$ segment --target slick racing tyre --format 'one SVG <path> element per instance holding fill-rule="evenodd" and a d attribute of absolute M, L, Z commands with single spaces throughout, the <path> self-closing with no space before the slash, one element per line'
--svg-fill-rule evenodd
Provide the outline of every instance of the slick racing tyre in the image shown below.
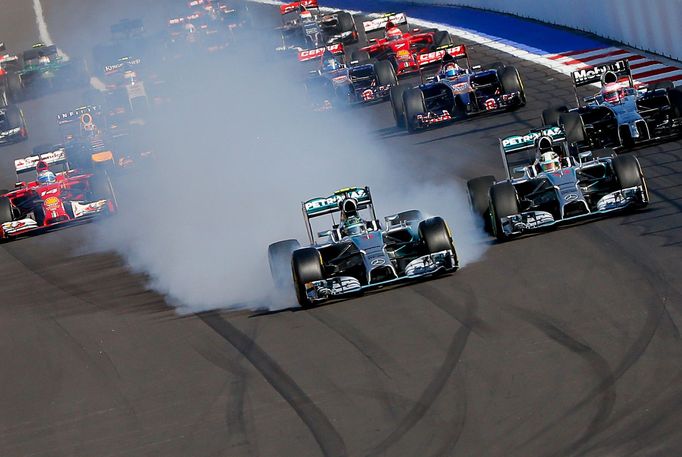
<path fill-rule="evenodd" d="M 296 295 L 298 302 L 303 308 L 307 308 L 313 305 L 313 302 L 308 299 L 306 292 L 305 284 L 310 282 L 324 279 L 322 260 L 318 251 L 314 248 L 304 248 L 293 251 L 292 258 L 292 273 Z"/>
<path fill-rule="evenodd" d="M 105 199 L 112 203 L 109 208 L 109 212 L 116 212 L 118 206 L 116 196 L 109 176 L 105 173 L 98 173 L 91 177 L 90 182 L 90 189 L 93 199 Z"/>
<path fill-rule="evenodd" d="M 403 101 L 405 113 L 405 120 L 407 129 L 409 133 L 413 133 L 417 131 L 419 127 L 419 124 L 417 120 L 417 115 L 425 114 L 426 110 L 426 106 L 423 93 L 419 88 L 413 88 L 405 91 L 403 95 Z"/>
<path fill-rule="evenodd" d="M 397 77 L 393 66 L 390 62 L 386 61 L 379 61 L 374 63 L 374 70 L 377 80 L 377 84 L 380 86 L 384 86 L 389 85 L 394 86 L 398 84 Z"/>
<path fill-rule="evenodd" d="M 523 107 L 526 103 L 525 90 L 521 78 L 517 69 L 513 66 L 507 66 L 498 72 L 500 83 L 502 87 L 503 93 L 507 94 L 519 92 L 520 94 L 521 103 L 515 107 Z"/>
<path fill-rule="evenodd" d="M 490 222 L 490 202 L 489 191 L 495 181 L 494 176 L 487 175 L 475 178 L 467 182 L 467 188 L 472 211 L 476 217 L 483 221 L 485 231 L 490 234 L 492 234 L 492 228 Z"/>
<path fill-rule="evenodd" d="M 339 11 L 337 14 L 337 27 L 338 33 L 342 33 L 351 31 L 355 30 L 355 24 L 353 18 L 351 14 L 345 11 Z"/>
<path fill-rule="evenodd" d="M 668 90 L 668 95 L 672 109 L 676 118 L 682 118 L 682 88 L 676 86 L 675 88 Z"/>
<path fill-rule="evenodd" d="M 559 114 L 559 126 L 563 128 L 567 142 L 572 145 L 585 142 L 586 138 L 586 134 L 584 124 L 580 114 L 568 112 Z"/>
<path fill-rule="evenodd" d="M 562 113 L 567 113 L 569 109 L 565 106 L 558 106 L 545 109 L 542 111 L 541 118 L 542 126 L 553 126 L 558 127 L 559 125 L 560 117 Z"/>
<path fill-rule="evenodd" d="M 651 84 L 647 86 L 647 90 L 652 91 L 660 89 L 664 89 L 668 90 L 674 88 L 674 84 L 673 82 L 669 80 L 664 80 L 666 81 L 661 81 Z"/>
<path fill-rule="evenodd" d="M 613 169 L 620 187 L 622 189 L 624 189 L 639 186 L 643 186 L 645 201 L 644 205 L 645 207 L 649 200 L 648 190 L 644 176 L 639 162 L 636 157 L 629 155 L 621 155 L 614 158 L 612 162 Z"/>
<path fill-rule="evenodd" d="M 400 129 L 406 129 L 405 110 L 403 98 L 403 95 L 408 88 L 409 87 L 397 85 L 392 87 L 391 88 L 389 93 L 390 95 L 390 100 L 393 114 L 396 122 L 396 126 Z"/>
<path fill-rule="evenodd" d="M 370 62 L 371 58 L 368 52 L 359 50 L 355 50 L 351 52 L 351 62 L 357 62 L 357 64 L 366 64 Z"/>
<path fill-rule="evenodd" d="M 15 104 L 24 100 L 24 90 L 20 75 L 12 73 L 8 75 L 7 83 L 9 90 L 9 94 L 11 99 Z"/>
<path fill-rule="evenodd" d="M 269 245 L 268 250 L 268 258 L 271 275 L 274 283 L 277 288 L 282 288 L 289 287 L 293 280 L 291 267 L 292 255 L 295 250 L 300 248 L 299 242 L 294 239 L 289 239 L 274 243 Z"/>
<path fill-rule="evenodd" d="M 458 264 L 456 251 L 449 228 L 444 220 L 440 217 L 436 216 L 422 221 L 419 225 L 419 234 L 426 247 L 427 253 L 432 254 L 446 250 L 450 250 L 453 254 L 455 266 Z"/>
<path fill-rule="evenodd" d="M 433 50 L 441 49 L 443 48 L 452 47 L 453 45 L 452 39 L 449 33 L 446 31 L 436 30 L 433 36 L 433 42 L 432 46 Z"/>
<path fill-rule="evenodd" d="M 502 62 L 496 61 L 486 66 L 486 69 L 491 70 L 495 70 L 499 73 L 500 71 L 501 73 L 505 66 Z"/>
<path fill-rule="evenodd" d="M 5 197 L 0 197 L 0 224 L 11 222 L 14 220 L 11 202 L 9 198 Z"/>
<path fill-rule="evenodd" d="M 502 229 L 502 218 L 519 213 L 519 203 L 515 188 L 510 182 L 503 182 L 493 185 L 490 189 L 490 206 L 491 226 L 493 230 L 493 235 L 500 241 L 504 240 L 507 238 Z"/>

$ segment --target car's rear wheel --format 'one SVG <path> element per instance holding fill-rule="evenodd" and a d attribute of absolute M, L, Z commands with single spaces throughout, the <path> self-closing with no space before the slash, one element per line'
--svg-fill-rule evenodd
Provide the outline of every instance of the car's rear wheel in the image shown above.
<path fill-rule="evenodd" d="M 20 102 L 24 100 L 24 90 L 20 75 L 10 73 L 8 76 L 7 82 L 9 90 L 9 94 L 12 101 L 16 103 Z"/>
<path fill-rule="evenodd" d="M 513 66 L 506 66 L 500 71 L 498 71 L 499 79 L 504 93 L 508 94 L 518 92 L 521 100 L 520 104 L 517 107 L 525 106 L 526 102 L 525 91 L 523 83 L 518 70 Z"/>
<path fill-rule="evenodd" d="M 397 77 L 393 66 L 390 62 L 386 61 L 379 61 L 374 63 L 374 69 L 377 80 L 378 86 L 385 86 L 389 85 L 394 86 L 398 84 Z"/>
<path fill-rule="evenodd" d="M 433 36 L 433 42 L 432 46 L 434 50 L 436 49 L 440 49 L 453 46 L 452 36 L 446 31 L 437 30 Z"/>
<path fill-rule="evenodd" d="M 517 193 L 513 185 L 509 182 L 503 182 L 493 185 L 490 189 L 490 209 L 491 225 L 493 230 L 493 234 L 497 239 L 501 241 L 507 238 L 502 228 L 502 218 L 510 216 L 519 213 L 519 205 Z"/>
<path fill-rule="evenodd" d="M 586 134 L 584 124 L 582 118 L 579 113 L 569 112 L 567 113 L 561 113 L 559 116 L 559 126 L 563 128 L 568 143 L 573 144 L 583 143 L 586 139 Z"/>
<path fill-rule="evenodd" d="M 495 181 L 495 177 L 490 175 L 486 176 L 483 176 L 472 179 L 467 182 L 468 195 L 472 211 L 484 224 L 484 228 L 487 233 L 492 233 L 492 228 L 490 222 L 490 202 L 489 191 Z"/>
<path fill-rule="evenodd" d="M 307 296 L 305 284 L 315 281 L 324 279 L 323 269 L 321 256 L 315 248 L 304 248 L 293 251 L 292 258 L 292 275 L 298 303 L 304 308 L 310 307 L 314 304 Z"/>
<path fill-rule="evenodd" d="M 417 115 L 422 115 L 426 113 L 426 106 L 422 90 L 415 88 L 405 91 L 403 95 L 403 101 L 405 113 L 405 120 L 408 132 L 413 133 L 419 129 L 419 123 L 417 119 Z"/>
<path fill-rule="evenodd" d="M 291 264 L 292 260 L 292 255 L 294 251 L 300 248 L 299 242 L 294 239 L 289 239 L 274 243 L 269 245 L 268 250 L 268 257 L 269 265 L 274 284 L 278 288 L 284 288 L 290 285 L 293 281 Z"/>
<path fill-rule="evenodd" d="M 337 24 L 338 32 L 341 33 L 347 32 L 355 30 L 355 24 L 353 18 L 351 14 L 345 11 L 341 11 L 337 13 Z"/>
<path fill-rule="evenodd" d="M 405 107 L 403 99 L 403 95 L 409 87 L 405 86 L 396 85 L 391 88 L 389 93 L 392 110 L 397 127 L 401 129 L 406 129 L 405 112 Z"/>
<path fill-rule="evenodd" d="M 105 199 L 109 201 L 109 212 L 116 212 L 118 207 L 114 189 L 110 179 L 107 173 L 98 173 L 91 177 L 89 183 L 93 199 Z"/>
<path fill-rule="evenodd" d="M 621 189 L 632 188 L 632 187 L 641 186 L 644 192 L 645 202 L 649 201 L 648 189 L 647 187 L 646 180 L 641 169 L 641 166 L 637 158 L 631 155 L 621 155 L 613 158 L 612 165 L 615 174 Z"/>
<path fill-rule="evenodd" d="M 545 109 L 542 111 L 541 118 L 542 126 L 553 126 L 558 127 L 559 125 L 560 117 L 562 113 L 568 113 L 568 108 L 564 105 L 562 106 L 558 106 Z"/>
<path fill-rule="evenodd" d="M 652 91 L 660 89 L 664 89 L 668 90 L 674 88 L 674 83 L 671 81 L 667 80 L 665 81 L 661 81 L 651 84 L 647 86 L 647 89 Z"/>
<path fill-rule="evenodd" d="M 682 118 L 682 88 L 676 86 L 675 88 L 668 90 L 668 95 L 672 109 L 676 118 Z"/>
<path fill-rule="evenodd" d="M 359 50 L 355 50 L 351 52 L 351 62 L 356 62 L 359 64 L 366 64 L 370 62 L 371 58 L 368 52 Z"/>

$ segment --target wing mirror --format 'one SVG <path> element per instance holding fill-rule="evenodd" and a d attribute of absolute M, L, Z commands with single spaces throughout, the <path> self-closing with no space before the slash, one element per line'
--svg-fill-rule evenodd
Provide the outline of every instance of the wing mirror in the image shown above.
<path fill-rule="evenodd" d="M 526 167 L 522 166 L 518 166 L 513 168 L 512 170 L 513 174 L 519 174 L 524 175 L 526 172 Z"/>
<path fill-rule="evenodd" d="M 331 237 L 332 235 L 332 230 L 324 230 L 326 231 L 322 231 L 318 232 L 318 237 L 320 238 L 327 237 Z"/>
<path fill-rule="evenodd" d="M 480 65 L 475 65 L 471 68 L 473 71 L 477 71 L 482 69 L 482 66 Z"/>

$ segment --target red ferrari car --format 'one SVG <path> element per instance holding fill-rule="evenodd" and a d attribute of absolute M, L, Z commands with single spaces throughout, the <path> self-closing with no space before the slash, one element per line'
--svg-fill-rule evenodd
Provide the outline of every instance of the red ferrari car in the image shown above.
<path fill-rule="evenodd" d="M 351 57 L 352 61 L 364 62 L 370 59 L 387 60 L 392 63 L 398 75 L 416 72 L 423 66 L 439 62 L 445 54 L 453 45 L 451 37 L 447 31 L 434 30 L 422 31 L 415 29 L 409 32 L 404 32 L 391 22 L 387 22 L 384 38 L 370 40 L 370 44 L 355 51 Z"/>
<path fill-rule="evenodd" d="M 115 213 L 117 208 L 114 193 L 107 175 L 85 174 L 69 168 L 64 148 L 59 148 L 50 152 L 21 159 L 15 160 L 15 167 L 18 180 L 25 174 L 35 171 L 37 180 L 29 182 L 17 182 L 15 190 L 0 196 L 0 239 L 7 240 L 30 232 L 88 219 L 96 215 Z M 55 171 L 50 170 L 51 165 Z"/>

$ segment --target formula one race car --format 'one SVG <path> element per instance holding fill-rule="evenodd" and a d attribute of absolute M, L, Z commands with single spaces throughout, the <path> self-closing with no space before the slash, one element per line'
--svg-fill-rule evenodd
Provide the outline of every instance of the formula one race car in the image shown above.
<path fill-rule="evenodd" d="M 390 88 L 397 84 L 397 78 L 393 68 L 389 62 L 381 61 L 365 64 L 353 64 L 347 65 L 337 60 L 331 52 L 327 51 L 323 55 L 320 68 L 312 72 L 306 83 L 308 91 L 319 109 L 331 108 L 338 103 L 344 106 L 360 103 L 368 103 L 388 99 Z"/>
<path fill-rule="evenodd" d="M 284 286 L 293 282 L 300 306 L 307 307 L 325 300 L 360 293 L 365 290 L 407 280 L 428 277 L 441 273 L 455 271 L 458 267 L 457 255 L 447 223 L 440 217 L 425 218 L 421 212 L 416 210 L 405 211 L 385 218 L 386 227 L 382 228 L 376 217 L 369 187 L 339 189 L 329 197 L 313 198 L 303 203 L 302 207 L 310 242 L 309 247 L 300 247 L 297 240 L 285 240 L 270 245 L 268 253 L 271 271 L 276 285 Z M 331 216 L 332 228 L 313 235 L 311 220 L 324 215 Z M 333 217 L 339 215 L 338 223 Z"/>
<path fill-rule="evenodd" d="M 60 148 L 53 151 L 21 159 L 15 160 L 15 167 L 18 181 L 22 175 L 32 172 L 36 172 L 36 180 L 31 182 L 16 182 L 16 190 L 0 195 L 0 239 L 6 240 L 37 231 L 51 228 L 78 221 L 84 221 L 98 215 L 115 213 L 117 208 L 113 190 L 111 183 L 106 175 L 83 174 L 70 169 L 64 149 Z"/>
<path fill-rule="evenodd" d="M 459 45 L 448 49 L 441 59 L 441 66 L 436 75 L 429 81 L 415 88 L 403 85 L 392 88 L 390 94 L 393 113 L 398 128 L 406 128 L 410 133 L 438 124 L 459 119 L 478 114 L 496 112 L 523 107 L 526 102 L 524 86 L 516 67 L 497 64 L 492 68 L 483 71 L 480 67 L 471 67 L 465 45 Z M 467 63 L 465 67 L 460 66 L 461 58 Z"/>
<path fill-rule="evenodd" d="M 0 103 L 0 146 L 18 142 L 28 139 L 28 134 L 23 113 L 19 107 L 15 105 L 2 106 Z"/>
<path fill-rule="evenodd" d="M 565 106 L 550 108 L 543 111 L 542 118 L 543 124 L 562 126 L 566 133 L 568 141 L 581 150 L 606 147 L 619 148 L 630 148 L 643 143 L 666 140 L 678 137 L 682 132 L 682 88 L 674 88 L 672 82 L 665 81 L 639 88 L 635 88 L 629 65 L 629 61 L 626 59 L 594 67 L 574 71 L 572 75 L 578 107 L 570 110 Z M 577 88 L 591 83 L 601 83 L 602 87 L 599 93 L 581 100 L 577 93 Z"/>
<path fill-rule="evenodd" d="M 7 74 L 9 90 L 12 99 L 16 102 L 48 92 L 82 87 L 89 85 L 89 78 L 84 60 L 69 60 L 60 55 L 55 45 L 47 46 L 39 42 L 31 49 L 24 52 L 21 57 L 21 63 L 17 62 L 14 69 Z"/>
<path fill-rule="evenodd" d="M 326 45 L 355 43 L 359 39 L 354 19 L 350 13 L 341 10 L 327 15 L 320 12 L 317 0 L 303 0 L 279 6 L 282 19 L 282 25 L 279 29 L 282 36 L 282 46 L 279 50 L 295 48 L 308 49 L 321 47 Z"/>
<path fill-rule="evenodd" d="M 398 76 L 416 72 L 425 66 L 440 62 L 447 49 L 452 47 L 452 39 L 447 31 L 432 30 L 426 31 L 413 30 L 409 32 L 403 32 L 395 23 L 387 21 L 384 38 L 370 39 L 370 45 L 354 50 L 350 57 L 354 61 L 365 62 L 373 59 L 389 61 L 394 67 Z M 406 21 L 404 14 L 400 13 L 400 17 Z"/>
<path fill-rule="evenodd" d="M 501 155 L 507 172 L 507 178 L 497 182 L 493 176 L 484 176 L 468 181 L 469 198 L 473 211 L 482 218 L 488 231 L 500 240 L 524 233 L 551 227 L 559 224 L 627 209 L 645 207 L 649 201 L 647 185 L 638 160 L 633 156 L 616 156 L 611 148 L 593 152 L 587 151 L 579 153 L 577 157 L 571 156 L 569 144 L 561 127 L 550 126 L 530 131 L 524 135 L 513 135 L 500 140 Z"/>

